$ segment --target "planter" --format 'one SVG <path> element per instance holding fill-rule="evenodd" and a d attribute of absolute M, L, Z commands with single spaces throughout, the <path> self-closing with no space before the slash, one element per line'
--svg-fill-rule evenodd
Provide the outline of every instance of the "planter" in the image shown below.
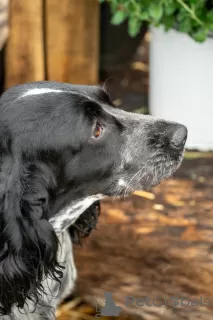
<path fill-rule="evenodd" d="M 168 32 L 164 32 L 162 28 L 152 28 L 151 33 L 150 58 L 150 113 L 154 116 L 180 122 L 186 125 L 189 131 L 188 139 L 186 147 L 189 149 L 197 149 L 202 151 L 213 150 L 213 54 L 213 38 L 209 37 L 207 41 L 201 44 L 194 41 L 187 35 L 172 30 Z"/>

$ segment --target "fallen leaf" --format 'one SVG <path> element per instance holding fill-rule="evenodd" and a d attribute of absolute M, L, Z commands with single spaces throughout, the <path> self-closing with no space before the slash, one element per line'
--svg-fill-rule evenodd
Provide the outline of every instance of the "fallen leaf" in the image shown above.
<path fill-rule="evenodd" d="M 156 229 L 153 227 L 140 227 L 142 228 L 137 228 L 136 231 L 136 233 L 141 233 L 139 234 L 143 233 L 141 234 L 147 234 L 152 232 Z"/>
<path fill-rule="evenodd" d="M 138 190 L 134 192 L 133 195 L 139 196 L 150 200 L 154 200 L 155 199 L 155 195 L 152 193 L 140 190 Z"/>
<path fill-rule="evenodd" d="M 207 158 L 213 158 L 213 153 L 211 152 L 200 152 L 186 151 L 184 155 L 184 158 L 187 159 L 192 159 Z"/>
<path fill-rule="evenodd" d="M 198 182 L 202 183 L 206 181 L 205 177 L 201 176 L 199 177 L 198 177 L 197 181 L 198 179 Z"/>
<path fill-rule="evenodd" d="M 165 199 L 167 203 L 176 207 L 182 207 L 186 205 L 187 204 L 183 201 L 178 199 L 180 198 L 179 194 L 178 196 L 174 194 L 167 194 L 166 196 L 165 194 Z"/>
<path fill-rule="evenodd" d="M 153 210 L 154 209 L 158 211 L 162 211 L 166 208 L 161 204 L 154 204 L 153 206 Z"/>
<path fill-rule="evenodd" d="M 109 209 L 108 208 L 107 213 L 110 217 L 111 218 L 115 218 L 115 219 L 120 221 L 121 223 L 122 221 L 125 222 L 129 221 L 129 217 L 126 216 L 124 212 L 125 211 L 123 211 L 119 209 L 115 209 L 111 208 L 113 209 Z"/>
<path fill-rule="evenodd" d="M 139 61 L 135 61 L 137 62 L 133 62 L 131 66 L 132 69 L 140 71 L 147 72 L 149 71 L 149 69 L 148 65 L 143 62 Z"/>

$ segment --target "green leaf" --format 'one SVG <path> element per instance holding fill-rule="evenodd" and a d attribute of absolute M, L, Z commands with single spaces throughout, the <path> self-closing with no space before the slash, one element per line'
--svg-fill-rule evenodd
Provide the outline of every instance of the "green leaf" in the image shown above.
<path fill-rule="evenodd" d="M 206 29 L 200 28 L 197 32 L 193 33 L 192 36 L 197 42 L 204 42 L 206 40 L 208 32 Z"/>
<path fill-rule="evenodd" d="M 177 15 L 177 20 L 178 22 L 182 22 L 186 19 L 190 17 L 187 12 L 184 11 L 180 11 Z"/>
<path fill-rule="evenodd" d="M 175 10 L 176 10 L 177 6 L 175 2 L 172 2 L 168 4 L 166 2 L 164 7 L 165 13 L 166 15 L 170 15 L 174 14 Z"/>
<path fill-rule="evenodd" d="M 148 12 L 144 11 L 140 13 L 140 20 L 143 20 L 144 21 L 149 19 L 149 15 Z"/>
<path fill-rule="evenodd" d="M 120 11 L 115 12 L 115 13 L 112 18 L 111 21 L 112 24 L 117 25 L 121 24 L 126 19 L 127 15 L 124 11 L 118 10 Z"/>
<path fill-rule="evenodd" d="M 151 18 L 152 18 L 156 21 L 159 21 L 161 18 L 163 14 L 163 6 L 159 3 L 157 3 L 151 2 L 149 9 L 149 13 Z"/>
<path fill-rule="evenodd" d="M 141 27 L 142 22 L 140 21 L 134 17 L 130 17 L 128 23 L 128 32 L 131 37 L 135 37 L 139 32 Z"/>
<path fill-rule="evenodd" d="M 164 21 L 162 21 L 165 26 L 166 31 L 167 31 L 172 28 L 174 24 L 174 20 L 172 16 L 165 16 L 163 20 Z"/>
<path fill-rule="evenodd" d="M 207 19 L 208 21 L 213 23 L 213 9 L 211 10 L 207 13 Z"/>
<path fill-rule="evenodd" d="M 183 21 L 181 22 L 179 26 L 179 30 L 182 32 L 189 33 L 191 29 L 191 21 L 190 17 L 188 18 L 187 18 Z"/>
<path fill-rule="evenodd" d="M 126 1 L 125 6 L 127 8 L 130 13 L 134 13 L 135 11 L 135 7 L 134 3 L 133 3 L 130 1 Z"/>
<path fill-rule="evenodd" d="M 208 34 L 213 28 L 213 6 L 209 5 L 212 0 L 99 0 L 99 2 L 104 2 L 108 3 L 111 9 L 112 17 L 111 22 L 115 25 L 119 25 L 128 18 L 128 33 L 133 37 L 137 35 L 140 30 L 142 22 L 144 21 L 155 26 L 163 25 L 166 30 L 174 28 L 191 36 L 196 42 L 202 42 L 206 39 Z"/>
<path fill-rule="evenodd" d="M 113 14 L 115 14 L 117 12 L 118 8 L 118 1 L 116 0 L 111 1 L 109 2 L 112 15 Z"/>
<path fill-rule="evenodd" d="M 97 0 L 101 3 L 102 3 L 106 0 Z"/>

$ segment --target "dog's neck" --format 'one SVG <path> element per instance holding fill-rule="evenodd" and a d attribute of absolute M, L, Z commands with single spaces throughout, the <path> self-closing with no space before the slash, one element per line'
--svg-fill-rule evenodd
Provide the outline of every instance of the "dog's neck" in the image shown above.
<path fill-rule="evenodd" d="M 105 196 L 101 194 L 96 194 L 98 195 L 89 196 L 78 200 L 72 201 L 69 205 L 62 209 L 52 217 L 49 220 L 53 227 L 56 233 L 58 234 L 62 233 L 62 232 L 73 224 L 75 223 L 75 222 L 82 213 L 96 201 L 103 199 Z"/>

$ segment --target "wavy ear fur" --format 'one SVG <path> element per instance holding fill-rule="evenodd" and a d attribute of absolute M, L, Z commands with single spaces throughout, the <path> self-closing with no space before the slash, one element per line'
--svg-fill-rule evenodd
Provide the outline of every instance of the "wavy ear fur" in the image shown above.
<path fill-rule="evenodd" d="M 0 191 L 0 314 L 5 315 L 11 313 L 11 309 L 15 304 L 18 308 L 22 308 L 27 300 L 31 300 L 36 303 L 40 294 L 44 292 L 42 285 L 43 276 L 54 278 L 57 282 L 62 276 L 62 268 L 57 261 L 58 239 L 51 225 L 47 220 L 48 214 L 48 180 L 52 179 L 51 175 L 47 168 L 43 168 L 43 171 L 33 164 L 24 166 L 20 154 L 16 155 L 13 154 L 13 158 L 5 157 L 1 168 Z"/>

